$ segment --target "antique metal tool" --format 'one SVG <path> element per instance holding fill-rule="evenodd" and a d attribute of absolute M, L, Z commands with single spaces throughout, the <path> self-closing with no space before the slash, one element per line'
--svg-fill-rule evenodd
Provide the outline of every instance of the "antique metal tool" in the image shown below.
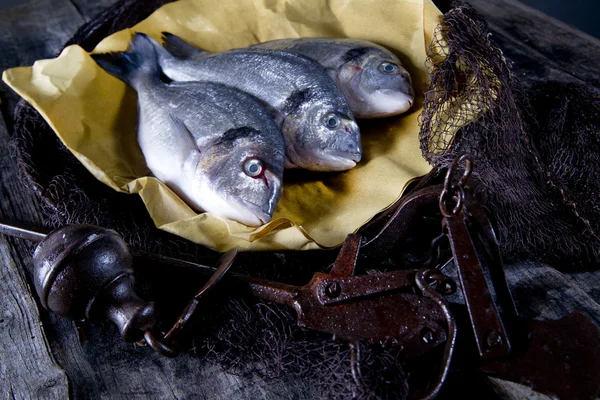
<path fill-rule="evenodd" d="M 224 254 L 216 268 L 130 249 L 115 231 L 90 225 L 71 225 L 48 233 L 20 226 L 0 223 L 0 232 L 38 242 L 33 258 L 35 286 L 44 307 L 74 319 L 91 318 L 108 319 L 115 323 L 126 342 L 144 340 L 158 353 L 172 357 L 178 353 L 179 336 L 200 304 L 200 300 L 223 278 L 241 282 L 254 297 L 294 307 L 300 326 L 331 334 L 335 338 L 352 342 L 362 340 L 391 344 L 406 361 L 445 344 L 439 371 L 423 392 L 413 391 L 411 397 L 428 399 L 436 396 L 444 383 L 453 357 L 457 335 L 456 323 L 443 296 L 455 292 L 455 282 L 440 272 L 450 259 L 455 262 L 473 333 L 476 364 L 485 373 L 527 385 L 538 391 L 563 398 L 586 399 L 595 397 L 600 391 L 600 329 L 588 318 L 576 313 L 560 321 L 525 321 L 519 318 L 508 287 L 494 230 L 483 208 L 475 198 L 471 177 L 472 163 L 468 155 L 456 159 L 447 172 L 443 185 L 419 185 L 385 213 L 376 218 L 356 235 L 348 235 L 329 273 L 316 272 L 305 286 L 296 286 L 227 271 L 235 261 L 236 251 Z M 209 279 L 192 299 L 166 334 L 157 330 L 159 317 L 156 306 L 139 298 L 133 290 L 132 257 L 212 274 Z M 441 224 L 440 233 L 424 253 L 427 259 L 417 257 L 410 263 L 403 259 L 406 253 L 397 249 L 413 246 L 408 237 L 422 214 L 431 214 L 431 210 L 438 213 L 430 220 Z M 418 265 L 414 268 L 355 275 L 358 262 L 377 269 L 380 261 L 395 266 Z M 353 376 L 361 373 L 353 370 Z"/>
<path fill-rule="evenodd" d="M 0 232 L 39 243 L 33 253 L 34 277 L 34 286 L 43 306 L 59 315 L 77 320 L 92 319 L 105 319 L 115 323 L 124 341 L 135 342 L 144 339 L 156 351 L 164 355 L 173 356 L 177 354 L 176 339 L 186 321 L 191 317 L 201 296 L 207 293 L 223 276 L 232 264 L 236 254 L 235 250 L 225 254 L 211 277 L 192 299 L 173 328 L 164 336 L 157 331 L 158 313 L 154 303 L 145 301 L 139 298 L 133 289 L 134 281 L 132 263 L 132 255 L 126 243 L 115 231 L 92 225 L 69 225 L 46 234 L 43 231 L 13 224 L 0 223 Z M 134 252 L 143 257 L 146 253 Z"/>
<path fill-rule="evenodd" d="M 228 277 L 245 283 L 252 294 L 259 298 L 287 305 L 296 310 L 300 326 L 331 334 L 336 338 L 349 341 L 366 340 L 374 342 L 391 342 L 401 350 L 405 359 L 415 357 L 443 343 L 453 344 L 454 329 L 447 306 L 438 293 L 447 294 L 453 291 L 454 285 L 441 273 L 429 269 L 391 272 L 356 276 L 354 272 L 363 238 L 358 235 L 349 235 L 329 273 L 316 273 L 311 281 L 302 287 L 229 272 Z M 40 231 L 10 224 L 0 224 L 0 232 L 39 242 L 33 256 L 35 287 L 44 307 L 61 315 L 75 319 L 108 319 L 117 326 L 124 340 L 131 342 L 144 338 L 154 350 L 170 357 L 177 353 L 178 336 L 193 314 L 200 300 L 225 274 L 235 259 L 236 250 L 224 255 L 216 268 L 148 253 L 133 251 L 134 256 L 161 261 L 170 265 L 211 272 L 212 276 L 191 301 L 170 330 L 164 336 L 156 330 L 158 314 L 154 304 L 140 299 L 133 290 L 132 254 L 118 234 L 111 230 L 90 225 L 69 225 L 46 234 Z M 452 350 L 451 345 L 447 351 L 449 360 Z"/>
<path fill-rule="evenodd" d="M 479 369 L 491 375 L 526 385 L 537 391 L 564 399 L 594 399 L 600 392 L 600 330 L 588 317 L 576 312 L 559 321 L 525 321 L 518 316 L 506 279 L 498 245 L 491 223 L 479 202 L 475 201 L 469 182 L 472 166 L 471 157 L 464 155 L 455 160 L 448 170 L 439 200 L 439 205 L 443 218 L 442 226 L 448 238 L 470 320 L 479 359 Z M 484 272 L 488 271 L 489 280 L 495 292 L 495 300 Z M 458 169 L 464 163 L 464 172 L 460 175 Z"/>

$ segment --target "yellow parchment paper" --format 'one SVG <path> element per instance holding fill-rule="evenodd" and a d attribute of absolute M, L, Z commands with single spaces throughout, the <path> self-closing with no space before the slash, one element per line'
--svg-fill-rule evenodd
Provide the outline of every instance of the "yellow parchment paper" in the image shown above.
<path fill-rule="evenodd" d="M 369 40 L 385 46 L 396 53 L 412 75 L 417 99 L 410 113 L 387 119 L 360 121 L 364 152 L 363 159 L 354 169 L 341 173 L 321 173 L 306 171 L 285 171 L 283 193 L 272 221 L 262 227 L 254 228 L 207 213 L 197 214 L 164 185 L 150 174 L 136 140 L 137 96 L 133 90 L 98 67 L 88 54 L 78 46 L 67 47 L 57 59 L 37 61 L 32 67 L 15 68 L 4 72 L 3 80 L 39 111 L 63 142 L 96 178 L 118 191 L 139 194 L 157 227 L 220 251 L 236 248 L 246 250 L 312 249 L 336 246 L 374 215 L 394 202 L 411 179 L 426 174 L 431 169 L 421 156 L 418 138 L 418 116 L 422 108 L 423 90 L 427 87 L 426 52 L 441 14 L 430 0 L 380 0 L 375 2 L 358 0 L 182 0 L 163 6 L 135 27 L 114 34 L 103 40 L 93 52 L 124 51 L 133 32 L 145 32 L 160 41 L 161 31 L 171 32 L 209 51 L 222 51 L 272 39 L 306 37 L 345 37 Z"/>

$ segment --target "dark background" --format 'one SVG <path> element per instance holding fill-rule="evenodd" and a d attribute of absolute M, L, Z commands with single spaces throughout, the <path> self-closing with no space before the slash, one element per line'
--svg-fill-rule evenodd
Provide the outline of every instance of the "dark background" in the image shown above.
<path fill-rule="evenodd" d="M 600 0 L 520 0 L 520 1 L 570 25 L 577 27 L 578 29 L 596 37 L 600 39 L 600 24 L 597 22 L 600 14 Z"/>
<path fill-rule="evenodd" d="M 521 0 L 522 2 L 570 25 L 577 27 L 578 29 L 596 37 L 600 39 L 600 24 L 597 22 L 600 14 L 600 0 Z M 19 4 L 36 0 L 0 0 L 0 9 L 15 6 Z"/>

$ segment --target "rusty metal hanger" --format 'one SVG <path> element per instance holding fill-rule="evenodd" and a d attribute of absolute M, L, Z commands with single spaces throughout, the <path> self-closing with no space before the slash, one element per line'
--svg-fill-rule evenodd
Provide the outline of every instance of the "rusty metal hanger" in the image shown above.
<path fill-rule="evenodd" d="M 235 260 L 236 251 L 225 253 L 216 268 L 129 249 L 115 231 L 88 225 L 71 225 L 49 233 L 16 225 L 0 224 L 0 232 L 39 242 L 33 257 L 36 288 L 44 306 L 62 315 L 78 319 L 96 316 L 114 321 L 126 341 L 144 340 L 156 351 L 169 357 L 177 354 L 180 334 L 192 317 L 202 298 L 223 278 L 243 282 L 255 297 L 289 306 L 295 309 L 299 326 L 331 334 L 334 338 L 351 342 L 362 340 L 391 343 L 401 351 L 405 360 L 417 357 L 443 344 L 444 351 L 438 372 L 425 391 L 412 391 L 419 398 L 433 398 L 438 394 L 446 378 L 453 355 L 457 334 L 464 326 L 458 327 L 443 296 L 457 289 L 452 280 L 431 266 L 437 263 L 440 270 L 452 258 L 458 269 L 458 276 L 471 321 L 480 370 L 528 385 L 539 391 L 568 398 L 587 398 L 600 392 L 600 331 L 589 319 L 577 314 L 560 321 L 524 321 L 519 318 L 507 284 L 494 230 L 482 206 L 475 199 L 471 178 L 472 162 L 468 156 L 458 157 L 447 171 L 443 185 L 419 185 L 364 228 L 359 235 L 348 235 L 329 273 L 316 273 L 307 285 L 299 286 L 228 272 Z M 191 300 L 167 334 L 157 332 L 158 317 L 154 304 L 141 300 L 133 291 L 132 257 L 139 258 L 210 273 L 211 277 Z M 449 251 L 432 253 L 422 267 L 363 275 L 355 275 L 358 260 L 376 269 L 379 255 L 401 265 L 403 254 L 395 251 L 409 235 L 416 217 L 436 209 L 442 234 L 435 233 L 432 248 L 439 248 L 446 237 Z M 566 369 L 563 375 L 570 384 L 565 384 L 554 378 L 554 370 Z M 488 269 L 496 297 L 492 296 L 483 269 Z"/>
<path fill-rule="evenodd" d="M 477 350 L 479 369 L 487 374 L 527 385 L 537 391 L 564 399 L 595 399 L 600 392 L 600 329 L 588 318 L 577 311 L 559 321 L 529 321 L 519 318 L 505 276 L 497 240 L 491 224 L 481 205 L 473 198 L 473 188 L 468 184 L 472 168 L 472 161 L 469 156 L 463 155 L 454 160 L 447 172 L 443 190 L 438 201 L 443 217 L 442 226 L 448 237 L 471 324 Z M 488 271 L 497 298 L 493 298 L 483 270 Z M 461 165 L 464 170 L 462 174 L 457 173 Z M 502 310 L 501 316 L 498 305 Z"/>

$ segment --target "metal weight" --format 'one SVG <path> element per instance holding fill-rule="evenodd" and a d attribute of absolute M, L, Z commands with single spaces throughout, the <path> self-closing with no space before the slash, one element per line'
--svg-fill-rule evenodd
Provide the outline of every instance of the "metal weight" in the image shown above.
<path fill-rule="evenodd" d="M 158 314 L 153 302 L 146 302 L 135 295 L 132 262 L 132 256 L 125 242 L 115 231 L 91 225 L 70 225 L 49 233 L 38 245 L 33 256 L 35 288 L 44 307 L 60 315 L 77 320 L 86 319 L 108 319 L 117 326 L 124 341 L 133 342 L 143 339 L 145 332 L 153 329 L 158 320 Z"/>
<path fill-rule="evenodd" d="M 118 233 L 112 230 L 92 225 L 69 225 L 46 234 L 36 229 L 0 222 L 0 233 L 40 242 L 33 253 L 34 275 L 34 284 L 42 304 L 45 308 L 62 316 L 77 320 L 90 319 L 111 321 L 116 325 L 123 339 L 128 342 L 136 342 L 143 339 L 157 353 L 171 357 L 178 354 L 178 339 L 181 332 L 192 317 L 202 298 L 219 282 L 233 264 L 237 251 L 232 250 L 224 254 L 215 268 L 195 264 L 193 268 L 212 272 L 211 276 L 191 300 L 171 329 L 164 335 L 157 330 L 159 316 L 154 303 L 145 301 L 138 297 L 134 290 L 134 272 L 132 266 L 132 255 L 126 243 Z M 153 260 L 164 260 L 161 256 L 135 251 L 136 256 Z"/>
<path fill-rule="evenodd" d="M 118 327 L 124 340 L 131 342 L 143 339 L 158 353 L 168 356 L 177 355 L 180 334 L 198 307 L 200 300 L 226 275 L 238 252 L 233 249 L 222 256 L 216 268 L 129 249 L 124 241 L 115 231 L 91 225 L 73 225 L 58 229 L 48 234 L 32 229 L 0 222 L 0 232 L 40 242 L 33 255 L 35 287 L 44 307 L 63 316 L 78 320 L 85 319 L 110 320 Z M 445 327 L 446 319 L 441 315 L 434 302 L 416 293 L 415 270 L 389 272 L 376 275 L 353 275 L 363 239 L 358 235 L 349 235 L 330 273 L 316 273 L 307 285 L 296 286 L 235 273 L 228 274 L 232 279 L 246 283 L 249 292 L 259 298 L 290 306 L 298 312 L 298 325 L 332 334 L 339 339 L 379 341 L 393 338 L 398 345 L 406 349 L 405 356 L 411 358 L 446 341 Z M 132 251 L 135 257 L 165 263 L 171 266 L 209 272 L 211 276 L 191 300 L 165 335 L 157 331 L 158 317 L 154 304 L 140 299 L 133 290 Z M 435 340 L 421 341 L 418 334 L 424 329 L 435 330 L 437 334 Z M 398 312 L 403 318 L 395 318 Z M 409 326 L 415 329 L 414 335 Z"/>

